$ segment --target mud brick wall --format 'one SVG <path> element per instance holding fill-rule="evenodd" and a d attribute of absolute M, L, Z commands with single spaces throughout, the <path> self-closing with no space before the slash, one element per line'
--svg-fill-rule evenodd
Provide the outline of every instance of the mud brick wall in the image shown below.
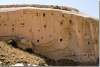
<path fill-rule="evenodd" d="M 32 41 L 35 45 L 35 46 L 31 48 L 35 51 L 34 52 L 38 53 L 52 59 L 56 60 L 65 59 L 69 59 L 80 62 L 96 62 L 96 61 L 98 57 L 98 35 L 99 25 L 98 20 L 95 19 L 88 16 L 85 16 L 80 13 L 75 13 L 71 11 L 67 11 L 58 9 L 45 8 L 29 7 L 17 7 L 15 8 L 1 8 L 0 11 L 0 37 L 7 36 L 16 36 L 20 38 L 21 37 Z"/>

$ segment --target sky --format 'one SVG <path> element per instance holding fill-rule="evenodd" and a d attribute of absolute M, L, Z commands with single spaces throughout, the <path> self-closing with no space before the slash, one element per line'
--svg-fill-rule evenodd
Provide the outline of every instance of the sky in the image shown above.
<path fill-rule="evenodd" d="M 82 13 L 83 12 L 88 15 L 91 16 L 98 18 L 99 18 L 99 0 L 0 0 L 0 5 L 5 4 L 39 4 L 43 5 L 41 4 L 46 5 L 55 5 L 64 6 L 68 6 L 79 9 Z"/>

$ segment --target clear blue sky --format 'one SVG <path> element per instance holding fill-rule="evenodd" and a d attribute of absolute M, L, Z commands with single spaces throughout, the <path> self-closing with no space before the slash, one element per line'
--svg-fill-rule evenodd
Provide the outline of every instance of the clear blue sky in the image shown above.
<path fill-rule="evenodd" d="M 0 4 L 44 4 L 49 5 L 47 4 L 52 5 L 59 5 L 63 6 L 61 5 L 65 6 L 69 6 L 79 9 L 80 11 L 85 13 L 91 16 L 99 18 L 99 4 L 98 0 L 0 0 Z"/>

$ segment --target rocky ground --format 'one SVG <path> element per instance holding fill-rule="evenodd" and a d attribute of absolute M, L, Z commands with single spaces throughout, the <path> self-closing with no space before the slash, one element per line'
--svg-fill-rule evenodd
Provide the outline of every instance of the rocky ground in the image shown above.
<path fill-rule="evenodd" d="M 17 63 L 24 63 L 38 65 L 43 65 L 43 66 L 47 65 L 44 59 L 34 54 L 31 54 L 27 52 L 21 50 L 17 48 L 12 47 L 12 46 L 7 44 L 6 42 L 2 41 L 0 41 L 0 63 L 4 65 L 13 65 Z"/>

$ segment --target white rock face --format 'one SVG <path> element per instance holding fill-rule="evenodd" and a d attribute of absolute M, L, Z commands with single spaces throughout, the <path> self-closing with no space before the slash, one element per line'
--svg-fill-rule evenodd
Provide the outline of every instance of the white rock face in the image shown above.
<path fill-rule="evenodd" d="M 4 8 L 0 9 L 0 36 L 16 36 L 20 38 L 21 37 L 26 38 L 24 39 L 31 40 L 34 44 L 34 46 L 30 44 L 25 45 L 25 49 L 26 48 L 27 48 L 26 46 L 31 46 L 31 47 L 34 51 L 35 52 L 45 56 L 52 59 L 57 60 L 64 59 L 68 59 L 80 62 L 96 62 L 96 60 L 98 57 L 98 36 L 99 24 L 97 20 L 88 16 L 82 14 L 78 12 L 79 13 L 77 13 L 73 11 L 68 11 L 55 9 L 47 8 L 22 7 L 15 7 L 17 8 Z M 24 46 L 19 46 L 22 47 Z M 11 10 L 13 9 L 13 11 Z M 8 12 L 5 12 L 6 11 Z"/>
<path fill-rule="evenodd" d="M 13 66 L 24 66 L 23 63 L 18 63 L 14 65 L 10 65 Z"/>
<path fill-rule="evenodd" d="M 28 64 L 18 63 L 14 65 L 10 65 L 13 66 L 39 66 L 37 65 L 36 65 L 32 64 L 34 65 Z"/>

